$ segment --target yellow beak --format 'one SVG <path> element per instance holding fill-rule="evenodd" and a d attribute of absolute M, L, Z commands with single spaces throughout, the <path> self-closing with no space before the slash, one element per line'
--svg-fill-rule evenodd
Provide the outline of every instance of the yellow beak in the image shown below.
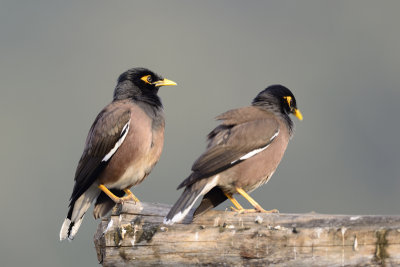
<path fill-rule="evenodd" d="M 303 120 L 303 116 L 299 110 L 298 109 L 294 109 L 294 112 L 293 113 L 300 121 Z"/>
<path fill-rule="evenodd" d="M 157 81 L 153 83 L 152 84 L 157 87 L 162 86 L 174 86 L 178 84 L 174 82 L 174 81 L 166 79 L 162 79 L 164 80 Z"/>

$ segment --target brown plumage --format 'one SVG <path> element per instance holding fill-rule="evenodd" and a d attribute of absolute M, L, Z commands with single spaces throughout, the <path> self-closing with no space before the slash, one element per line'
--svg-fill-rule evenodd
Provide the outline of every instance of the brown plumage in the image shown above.
<path fill-rule="evenodd" d="M 89 131 L 86 141 L 84 150 L 75 173 L 75 182 L 70 201 L 69 210 L 60 232 L 60 241 L 67 238 L 72 240 L 77 232 L 84 216 L 93 201 L 96 201 L 94 209 L 94 217 L 98 218 L 103 216 L 112 209 L 115 204 L 130 199 L 138 201 L 136 197 L 130 192 L 129 188 L 140 183 L 145 179 L 159 159 L 162 151 L 164 139 L 164 116 L 161 101 L 157 94 L 160 86 L 171 85 L 177 85 L 173 82 L 163 78 L 147 69 L 141 68 L 134 68 L 120 75 L 114 94 L 113 101 L 100 112 Z M 129 194 L 122 198 L 125 193 Z"/>
<path fill-rule="evenodd" d="M 227 199 L 231 199 L 239 212 L 246 212 L 232 196 L 235 192 L 242 194 L 255 207 L 255 211 L 267 212 L 245 192 L 250 192 L 268 181 L 275 171 L 282 158 L 293 132 L 293 124 L 288 114 L 293 113 L 301 120 L 302 116 L 296 105 L 296 101 L 289 89 L 280 85 L 273 85 L 258 94 L 251 106 L 232 110 L 224 113 L 216 118 L 222 122 L 208 136 L 208 145 L 206 151 L 193 163 L 191 175 L 182 182 L 177 189 L 185 187 L 184 191 L 163 222 L 169 224 L 181 221 L 188 213 L 199 197 L 204 196 L 193 216 L 199 215 L 218 205 Z"/>

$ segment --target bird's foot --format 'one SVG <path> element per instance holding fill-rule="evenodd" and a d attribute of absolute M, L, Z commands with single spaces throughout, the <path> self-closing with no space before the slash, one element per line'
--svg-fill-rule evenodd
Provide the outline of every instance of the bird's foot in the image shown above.
<path fill-rule="evenodd" d="M 125 189 L 124 191 L 127 195 L 121 198 L 120 198 L 123 204 L 124 201 L 132 200 L 136 203 L 140 203 L 140 201 L 129 189 Z"/>
<path fill-rule="evenodd" d="M 275 209 L 269 210 L 265 210 L 260 206 L 256 206 L 255 209 L 257 212 L 266 213 L 279 213 L 279 210 Z"/>
<path fill-rule="evenodd" d="M 124 202 L 130 199 L 130 196 L 120 197 L 113 195 L 115 196 L 109 196 L 114 202 L 116 204 L 124 204 Z"/>
<path fill-rule="evenodd" d="M 279 213 L 279 210 L 275 209 L 271 209 L 273 210 L 266 210 L 260 212 L 267 213 Z"/>
<path fill-rule="evenodd" d="M 132 200 L 136 203 L 136 201 L 132 196 L 128 195 L 129 196 L 125 196 L 118 199 L 118 203 L 120 204 L 124 204 L 126 200 L 127 201 Z"/>
<path fill-rule="evenodd" d="M 232 211 L 234 211 L 238 213 L 239 214 L 250 213 L 257 212 L 257 210 L 253 209 L 247 209 L 241 208 L 243 209 L 238 209 L 234 207 L 230 207 Z"/>
<path fill-rule="evenodd" d="M 237 209 L 233 207 L 231 207 L 231 209 L 239 214 L 250 213 L 260 212 L 263 213 L 278 213 L 280 212 L 276 209 L 270 210 L 264 210 L 263 208 L 259 207 L 258 207 L 254 209 Z"/>

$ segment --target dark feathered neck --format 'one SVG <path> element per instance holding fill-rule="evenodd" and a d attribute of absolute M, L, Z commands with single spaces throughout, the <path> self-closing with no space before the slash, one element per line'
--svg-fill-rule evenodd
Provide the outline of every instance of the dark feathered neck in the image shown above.
<path fill-rule="evenodd" d="M 113 101 L 123 100 L 128 99 L 138 103 L 142 102 L 146 104 L 155 109 L 161 109 L 163 108 L 161 100 L 158 96 L 157 91 L 142 91 L 130 81 L 123 81 L 118 84 L 114 91 Z"/>
<path fill-rule="evenodd" d="M 265 100 L 259 101 L 253 101 L 252 105 L 261 109 L 271 112 L 277 116 L 277 117 L 281 118 L 287 127 L 291 138 L 294 132 L 294 124 L 293 122 L 287 113 L 282 109 L 280 104 L 274 99 L 270 101 L 263 99 Z"/>
<path fill-rule="evenodd" d="M 160 98 L 156 95 L 137 95 L 132 98 L 132 99 L 139 104 L 139 103 L 143 103 L 156 110 L 163 109 L 163 106 Z"/>
<path fill-rule="evenodd" d="M 290 137 L 292 137 L 294 133 L 294 124 L 292 120 L 291 119 L 288 114 L 284 113 L 281 113 L 281 115 L 283 118 L 289 131 Z"/>

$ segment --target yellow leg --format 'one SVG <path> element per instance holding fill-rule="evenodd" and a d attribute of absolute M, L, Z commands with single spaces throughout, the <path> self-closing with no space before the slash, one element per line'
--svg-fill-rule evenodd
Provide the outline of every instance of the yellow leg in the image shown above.
<path fill-rule="evenodd" d="M 121 203 L 121 198 L 118 197 L 114 194 L 107 188 L 102 184 L 101 184 L 97 187 L 101 190 L 108 196 L 116 203 Z"/>
<path fill-rule="evenodd" d="M 246 210 L 243 212 L 257 212 L 255 211 L 266 213 L 279 213 L 279 211 L 275 209 L 271 210 L 265 210 L 252 198 L 245 192 L 242 188 L 236 187 L 237 192 L 242 195 L 245 199 L 249 201 L 251 205 L 256 209 L 252 210 Z"/>
<path fill-rule="evenodd" d="M 116 203 L 123 203 L 124 201 L 132 199 L 133 200 L 136 202 L 140 202 L 135 195 L 134 197 L 133 193 L 128 189 L 124 189 L 124 192 L 128 195 L 126 196 L 121 198 L 112 193 L 111 191 L 102 184 L 101 184 L 97 187 L 101 190 L 108 196 Z"/>
<path fill-rule="evenodd" d="M 231 209 L 236 211 L 239 212 L 240 210 L 244 210 L 244 209 L 239 203 L 231 194 L 227 193 L 224 192 L 225 196 L 233 203 L 236 208 L 231 207 Z"/>
<path fill-rule="evenodd" d="M 135 203 L 139 203 L 141 201 L 128 189 L 124 189 L 124 192 L 128 195 L 122 198 L 123 201 L 133 199 L 131 200 L 135 201 Z"/>

